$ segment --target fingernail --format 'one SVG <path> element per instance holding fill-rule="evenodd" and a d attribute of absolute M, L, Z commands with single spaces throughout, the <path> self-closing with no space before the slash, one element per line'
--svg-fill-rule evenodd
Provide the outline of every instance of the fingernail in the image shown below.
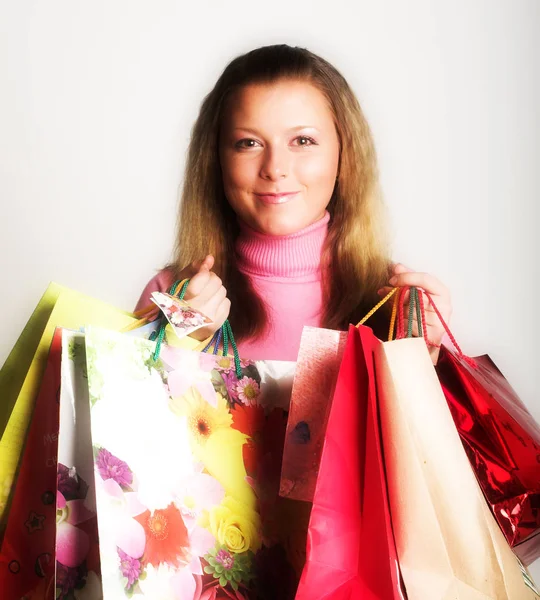
<path fill-rule="evenodd" d="M 391 278 L 390 278 L 389 282 L 391 285 L 395 285 L 397 282 L 397 277 L 393 277 Z"/>
<path fill-rule="evenodd" d="M 380 295 L 382 295 L 384 293 L 384 289 L 380 288 L 382 289 L 377 290 L 377 294 Z"/>

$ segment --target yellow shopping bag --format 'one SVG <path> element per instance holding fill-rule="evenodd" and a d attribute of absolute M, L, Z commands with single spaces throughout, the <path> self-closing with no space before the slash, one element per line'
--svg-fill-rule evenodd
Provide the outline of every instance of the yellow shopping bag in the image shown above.
<path fill-rule="evenodd" d="M 4 431 L 14 405 L 32 361 L 42 335 L 62 288 L 55 284 L 50 284 L 35 309 L 0 371 L 0 436 Z"/>
<path fill-rule="evenodd" d="M 117 330 L 127 327 L 136 320 L 131 314 L 70 289 L 51 283 L 41 300 L 0 372 L 0 417 L 5 423 L 0 441 L 0 529 L 5 520 L 9 500 L 36 398 L 38 392 L 55 328 L 60 327 L 75 329 L 89 325 L 94 325 Z"/>

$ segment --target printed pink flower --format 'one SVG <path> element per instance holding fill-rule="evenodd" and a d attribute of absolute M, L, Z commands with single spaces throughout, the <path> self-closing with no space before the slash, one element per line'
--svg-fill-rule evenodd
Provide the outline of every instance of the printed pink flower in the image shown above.
<path fill-rule="evenodd" d="M 220 563 L 224 569 L 229 570 L 233 568 L 234 564 L 234 559 L 230 552 L 224 549 L 220 549 L 215 557 L 216 562 Z"/>
<path fill-rule="evenodd" d="M 86 567 L 84 564 L 74 568 L 70 567 L 67 567 L 59 562 L 57 562 L 56 571 L 56 579 L 55 583 L 56 591 L 56 597 L 60 599 L 69 597 L 73 597 L 73 590 L 79 587 L 84 587 L 86 578 L 88 574 Z"/>
<path fill-rule="evenodd" d="M 100 476 L 104 481 L 109 479 L 113 480 L 123 487 L 130 487 L 133 481 L 133 475 L 127 463 L 115 456 L 104 448 L 101 448 L 96 459 L 96 463 Z"/>
<path fill-rule="evenodd" d="M 74 526 L 92 516 L 92 513 L 84 507 L 84 501 L 78 500 L 66 501 L 62 493 L 58 490 L 57 495 L 57 514 L 56 521 L 57 525 L 56 548 L 56 557 L 58 562 L 67 567 L 73 568 L 81 565 L 86 558 L 88 554 L 90 546 L 90 541 L 87 533 Z"/>
<path fill-rule="evenodd" d="M 84 480 L 78 476 L 75 467 L 70 468 L 58 462 L 57 469 L 57 488 L 63 495 L 66 500 L 85 499 L 87 494 L 88 486 Z"/>
<path fill-rule="evenodd" d="M 237 388 L 238 384 L 238 380 L 234 371 L 235 370 L 225 371 L 221 372 L 221 375 L 225 384 L 230 401 L 233 403 L 238 401 L 238 393 Z"/>
<path fill-rule="evenodd" d="M 240 401 L 244 404 L 248 406 L 252 406 L 256 405 L 257 398 L 260 394 L 260 389 L 258 383 L 253 379 L 249 377 L 245 377 L 239 381 L 236 387 L 238 393 L 238 397 Z"/>
<path fill-rule="evenodd" d="M 129 556 L 138 559 L 143 555 L 146 543 L 146 536 L 143 526 L 134 518 L 148 510 L 141 504 L 135 491 L 124 493 L 117 482 L 111 479 L 100 483 L 97 491 L 106 493 L 105 497 L 109 502 L 109 510 L 105 512 L 109 518 L 103 525 L 114 538 L 114 544 Z"/>
<path fill-rule="evenodd" d="M 126 588 L 127 589 L 131 588 L 140 575 L 142 570 L 141 561 L 128 555 L 119 548 L 117 549 L 120 560 L 120 568 L 122 575 L 127 579 Z"/>
<path fill-rule="evenodd" d="M 215 363 L 215 368 L 222 373 L 228 373 L 235 370 L 236 366 L 235 362 L 234 357 L 230 356 L 217 356 Z M 252 361 L 240 359 L 240 365 L 242 369 L 246 368 L 254 362 Z"/>
<path fill-rule="evenodd" d="M 216 393 L 211 378 L 211 370 L 204 370 L 199 362 L 199 353 L 184 351 L 184 353 L 176 352 L 170 352 L 170 348 L 164 347 L 162 351 L 162 360 L 175 366 L 174 370 L 169 371 L 167 381 L 170 397 L 175 398 L 182 397 L 191 387 L 195 387 L 206 401 L 213 407 L 217 407 L 217 400 Z"/>

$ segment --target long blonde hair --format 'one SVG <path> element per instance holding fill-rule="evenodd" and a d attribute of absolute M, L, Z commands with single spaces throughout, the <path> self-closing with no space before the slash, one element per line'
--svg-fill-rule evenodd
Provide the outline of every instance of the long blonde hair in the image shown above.
<path fill-rule="evenodd" d="M 230 322 L 237 338 L 255 337 L 263 332 L 267 322 L 264 304 L 253 289 L 248 278 L 237 269 L 235 257 L 235 241 L 239 232 L 237 219 L 224 194 L 218 149 L 220 128 L 226 101 L 235 90 L 252 83 L 272 83 L 284 78 L 305 81 L 313 85 L 324 94 L 333 113 L 340 144 L 339 174 L 328 208 L 331 218 L 322 256 L 323 315 L 322 326 L 337 329 L 347 328 L 348 323 L 358 321 L 378 300 L 376 292 L 388 280 L 389 262 L 385 209 L 379 192 L 377 160 L 372 135 L 357 99 L 344 77 L 327 61 L 306 49 L 284 45 L 272 45 L 255 49 L 232 60 L 225 69 L 212 90 L 204 99 L 192 131 L 180 204 L 174 262 L 168 266 L 175 274 L 190 263 L 211 254 L 215 257 L 214 271 L 221 277 L 231 300 Z"/>

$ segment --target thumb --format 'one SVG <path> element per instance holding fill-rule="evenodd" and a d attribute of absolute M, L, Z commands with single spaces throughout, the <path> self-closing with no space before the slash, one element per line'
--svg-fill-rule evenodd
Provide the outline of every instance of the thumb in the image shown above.
<path fill-rule="evenodd" d="M 215 260 L 213 256 L 212 255 L 208 255 L 200 264 L 198 268 L 198 272 L 205 271 L 210 271 L 214 265 Z"/>
<path fill-rule="evenodd" d="M 202 260 L 197 260 L 192 262 L 185 270 L 189 270 L 190 276 L 192 276 L 203 271 L 210 271 L 213 266 L 214 262 L 213 256 L 209 255 Z"/>

